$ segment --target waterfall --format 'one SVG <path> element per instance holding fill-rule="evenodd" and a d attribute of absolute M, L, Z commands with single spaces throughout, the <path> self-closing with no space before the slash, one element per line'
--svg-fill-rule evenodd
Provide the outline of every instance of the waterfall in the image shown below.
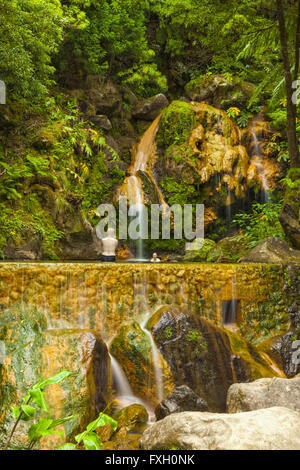
<path fill-rule="evenodd" d="M 138 144 L 132 149 L 132 163 L 128 170 L 129 175 L 125 180 L 119 191 L 119 198 L 124 197 L 126 198 L 129 204 L 129 213 L 131 213 L 138 218 L 140 236 L 136 244 L 136 260 L 144 261 L 144 248 L 142 228 L 144 223 L 143 216 L 142 206 L 145 201 L 145 197 L 140 173 L 144 173 L 148 178 L 153 186 L 159 202 L 162 208 L 164 209 L 168 207 L 164 200 L 162 193 L 154 178 L 152 171 L 153 161 L 156 151 L 156 143 L 155 141 L 161 118 L 161 116 L 158 116 L 145 133 Z"/>
<path fill-rule="evenodd" d="M 253 163 L 257 170 L 261 185 L 261 203 L 267 203 L 269 199 L 269 192 L 270 188 L 268 183 L 267 174 L 264 164 L 264 155 L 259 142 L 258 138 L 253 129 L 251 130 L 252 142 L 252 152 L 251 163 Z"/>

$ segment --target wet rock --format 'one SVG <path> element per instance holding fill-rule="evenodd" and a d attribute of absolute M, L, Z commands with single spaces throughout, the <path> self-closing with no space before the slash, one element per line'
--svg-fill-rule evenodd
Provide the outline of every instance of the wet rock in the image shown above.
<path fill-rule="evenodd" d="M 261 349 L 267 352 L 272 359 L 276 362 L 283 371 L 288 378 L 294 377 L 296 375 L 300 372 L 300 330 L 298 331 L 290 331 L 283 335 L 272 338 L 265 343 L 260 346 Z"/>
<path fill-rule="evenodd" d="M 262 241 L 252 250 L 244 257 L 239 260 L 240 263 L 259 263 L 278 264 L 300 263 L 300 251 L 291 249 L 288 244 L 282 239 L 278 237 L 271 237 Z"/>
<path fill-rule="evenodd" d="M 267 363 L 262 359 L 256 349 L 236 334 L 215 326 L 205 319 L 181 309 L 174 307 L 164 307 L 149 320 L 148 327 L 152 333 L 159 350 L 169 365 L 173 374 L 176 386 L 186 385 L 207 402 L 210 411 L 225 411 L 227 391 L 232 383 L 238 381 L 240 377 L 248 381 L 265 376 L 271 377 L 275 374 L 270 370 Z M 234 367 L 233 359 L 235 355 L 239 355 L 239 373 Z"/>
<path fill-rule="evenodd" d="M 47 322 L 44 316 L 35 310 L 16 309 L 2 312 L 0 322 L 0 331 L 2 351 L 1 357 L 0 436 L 0 447 L 4 446 L 5 438 L 12 428 L 14 421 L 10 411 L 11 406 L 19 406 L 21 399 L 30 387 L 40 380 L 48 378 L 64 370 L 68 370 L 75 374 L 62 383 L 45 388 L 45 394 L 51 416 L 57 419 L 76 413 L 78 417 L 60 428 L 65 434 L 67 439 L 71 439 L 75 433 L 80 431 L 104 409 L 109 398 L 109 358 L 107 349 L 105 344 L 97 333 L 87 330 L 47 330 Z M 27 431 L 30 424 L 23 422 L 18 427 L 12 444 L 20 446 L 27 442 Z M 41 449 L 53 449 L 65 442 L 58 434 L 41 439 Z"/>
<path fill-rule="evenodd" d="M 300 378 L 289 379 L 277 378 L 264 378 L 250 383 L 233 384 L 229 389 L 227 397 L 227 409 L 228 413 L 237 413 L 245 411 L 249 411 L 268 408 L 277 406 L 289 408 L 294 410 L 300 412 Z"/>
<path fill-rule="evenodd" d="M 193 392 L 189 387 L 185 385 L 178 387 L 162 402 L 155 408 L 155 414 L 158 421 L 169 415 L 173 413 L 179 413 L 185 411 L 208 411 L 208 406 L 206 402 L 200 397 Z"/>
<path fill-rule="evenodd" d="M 159 94 L 151 98 L 143 100 L 137 103 L 132 113 L 134 118 L 139 119 L 150 121 L 154 120 L 156 118 L 163 108 L 165 108 L 169 103 L 164 94 Z"/>
<path fill-rule="evenodd" d="M 299 434 L 300 422 L 300 413 L 283 407 L 275 407 L 266 409 L 234 414 L 218 414 L 195 412 L 186 412 L 171 415 L 156 423 L 145 431 L 139 442 L 142 450 L 167 450 L 175 446 L 183 450 L 300 450 L 300 438 Z"/>
<path fill-rule="evenodd" d="M 107 424 L 98 428 L 97 428 L 96 432 L 102 443 L 106 442 L 110 440 L 114 433 L 114 431 L 110 425 L 111 424 Z"/>
<path fill-rule="evenodd" d="M 118 423 L 118 428 L 123 428 L 123 427 L 127 429 L 127 431 L 132 431 L 140 429 L 140 427 L 146 424 L 149 418 L 148 413 L 144 406 L 137 404 L 133 404 L 121 410 L 117 413 L 112 416 Z"/>
<path fill-rule="evenodd" d="M 96 115 L 90 117 L 89 120 L 90 121 L 96 125 L 98 127 L 107 131 L 111 130 L 112 128 L 112 124 L 108 117 L 104 115 Z"/>
<path fill-rule="evenodd" d="M 111 353 L 116 358 L 123 370 L 136 396 L 141 397 L 150 401 L 156 403 L 156 382 L 153 351 L 151 341 L 148 335 L 140 326 L 137 322 L 121 327 L 111 345 Z M 160 368 L 164 377 L 164 388 L 166 395 L 173 389 L 173 379 L 169 367 L 160 354 L 158 358 Z"/>

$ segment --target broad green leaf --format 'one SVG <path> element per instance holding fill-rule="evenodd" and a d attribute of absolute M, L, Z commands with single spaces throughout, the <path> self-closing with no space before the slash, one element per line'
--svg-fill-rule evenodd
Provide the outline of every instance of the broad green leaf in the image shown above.
<path fill-rule="evenodd" d="M 76 450 L 76 444 L 68 443 L 67 443 L 63 445 L 59 447 L 58 446 L 58 450 L 64 451 L 75 450 Z"/>
<path fill-rule="evenodd" d="M 93 432 L 90 432 L 84 437 L 83 442 L 86 450 L 100 450 L 100 447 L 103 445 L 98 435 Z"/>
<path fill-rule="evenodd" d="M 49 435 L 48 432 L 49 428 L 53 422 L 54 421 L 50 419 L 46 419 L 42 418 L 38 423 L 31 426 L 28 431 L 28 436 L 30 441 L 38 441 L 42 436 Z"/>
<path fill-rule="evenodd" d="M 15 420 L 17 420 L 19 417 L 22 411 L 21 412 L 21 407 L 11 407 L 11 412 Z"/>
<path fill-rule="evenodd" d="M 76 442 L 80 442 L 84 439 L 87 434 L 95 430 L 99 427 L 101 427 L 107 424 L 111 424 L 110 425 L 114 431 L 116 430 L 118 425 L 116 421 L 107 415 L 101 412 L 96 420 L 92 421 L 87 427 L 86 431 L 76 436 L 75 437 Z"/>
<path fill-rule="evenodd" d="M 77 418 L 78 415 L 70 415 L 70 416 L 53 421 L 53 422 L 50 427 L 50 429 L 51 429 L 60 425 L 73 419 Z"/>
<path fill-rule="evenodd" d="M 35 415 L 36 409 L 33 407 L 29 405 L 23 404 L 25 405 L 21 405 L 21 407 L 20 407 L 23 413 L 21 419 L 25 421 L 31 420 Z"/>
<path fill-rule="evenodd" d="M 43 390 L 47 385 L 58 384 L 64 380 L 68 377 L 72 375 L 72 374 L 73 373 L 68 371 L 64 370 L 52 377 L 43 381 L 40 381 L 31 388 L 34 389 L 39 389 Z"/>
<path fill-rule="evenodd" d="M 48 408 L 45 400 L 44 393 L 44 392 L 39 389 L 34 389 L 36 390 L 30 390 L 29 393 L 31 397 L 31 401 L 37 405 L 41 410 L 48 412 Z"/>

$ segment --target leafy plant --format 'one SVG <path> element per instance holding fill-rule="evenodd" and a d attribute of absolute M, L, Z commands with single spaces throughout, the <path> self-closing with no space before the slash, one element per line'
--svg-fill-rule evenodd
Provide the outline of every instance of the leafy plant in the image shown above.
<path fill-rule="evenodd" d="M 47 418 L 40 417 L 37 423 L 32 424 L 28 431 L 29 444 L 28 449 L 32 449 L 37 442 L 44 436 L 48 436 L 57 433 L 61 434 L 60 432 L 54 429 L 62 424 L 75 418 L 77 416 L 73 415 L 61 419 L 55 420 L 49 418 L 49 411 L 45 400 L 44 391 L 45 387 L 55 384 L 58 384 L 73 374 L 70 371 L 63 371 L 48 379 L 40 381 L 33 386 L 22 399 L 23 403 L 17 407 L 12 407 L 12 414 L 16 421 L 9 436 L 4 449 L 8 449 L 17 427 L 20 421 L 30 421 L 35 418 L 37 409 L 47 414 Z"/>

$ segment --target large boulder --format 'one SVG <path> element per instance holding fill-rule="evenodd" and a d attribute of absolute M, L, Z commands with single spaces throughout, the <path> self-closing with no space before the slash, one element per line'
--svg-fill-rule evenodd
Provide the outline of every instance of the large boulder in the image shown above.
<path fill-rule="evenodd" d="M 278 237 L 271 237 L 262 241 L 252 250 L 244 257 L 239 260 L 240 263 L 258 263 L 279 264 L 300 263 L 300 251 L 291 249 L 286 241 Z"/>
<path fill-rule="evenodd" d="M 102 77 L 91 75 L 89 75 L 86 80 L 86 84 L 87 92 L 88 102 L 92 104 L 96 111 L 95 115 L 105 115 L 110 116 L 119 111 L 122 103 L 122 97 L 119 91 L 113 82 L 109 80 L 110 81 L 105 82 Z"/>
<path fill-rule="evenodd" d="M 300 413 L 283 407 L 274 407 L 250 412 L 231 414 L 221 414 L 194 412 L 186 412 L 171 415 L 156 423 L 146 430 L 139 442 L 142 450 L 168 450 L 175 447 L 184 450 L 300 450 Z"/>
<path fill-rule="evenodd" d="M 265 378 L 249 383 L 233 384 L 229 389 L 227 397 L 227 409 L 228 413 L 236 413 L 261 409 L 277 406 L 289 408 L 300 412 L 300 378 L 289 379 L 275 378 Z"/>
<path fill-rule="evenodd" d="M 126 427 L 127 431 L 132 431 L 137 430 L 147 423 L 149 418 L 148 413 L 144 406 L 138 404 L 134 404 L 124 408 L 115 414 L 114 413 L 113 417 L 118 423 L 118 428 Z"/>
<path fill-rule="evenodd" d="M 75 433 L 79 432 L 104 409 L 109 399 L 110 387 L 110 374 L 109 357 L 106 345 L 97 333 L 87 330 L 47 330 L 47 321 L 44 315 L 34 310 L 26 311 L 20 307 L 13 310 L 2 311 L 0 322 L 1 353 L 0 358 L 0 380 L 1 384 L 0 403 L 0 448 L 4 445 L 8 435 L 14 425 L 14 420 L 10 410 L 11 406 L 19 406 L 22 398 L 33 385 L 39 381 L 50 377 L 64 370 L 70 370 L 74 375 L 58 385 L 53 385 L 45 388 L 46 400 L 48 404 L 51 417 L 62 418 L 75 413 L 78 417 L 62 426 L 60 430 L 64 432 L 67 439 L 72 439 Z M 21 422 L 18 427 L 13 439 L 13 445 L 22 446 L 27 440 L 27 431 L 30 423 Z M 41 449 L 55 449 L 65 441 L 59 436 L 55 435 L 41 439 Z"/>
<path fill-rule="evenodd" d="M 165 417 L 173 413 L 177 413 L 185 411 L 208 411 L 208 406 L 206 402 L 196 394 L 188 387 L 185 385 L 181 385 L 183 386 L 178 387 L 162 402 L 155 408 L 155 413 L 157 420 L 163 419 Z"/>
<path fill-rule="evenodd" d="M 169 102 L 165 95 L 159 94 L 151 98 L 140 101 L 137 103 L 132 113 L 134 118 L 143 120 L 152 121 L 158 116 L 162 109 L 168 106 Z"/>
<path fill-rule="evenodd" d="M 227 392 L 231 384 L 237 381 L 248 381 L 265 376 L 272 377 L 274 374 L 254 347 L 249 344 L 237 335 L 214 325 L 202 318 L 177 307 L 170 306 L 160 309 L 150 320 L 148 324 L 160 352 L 171 369 L 176 386 L 185 385 L 189 387 L 207 403 L 210 411 L 225 411 Z"/>
<path fill-rule="evenodd" d="M 147 333 L 136 321 L 134 323 L 121 327 L 111 344 L 111 352 L 122 368 L 126 376 L 135 395 L 156 404 L 159 392 L 158 388 L 157 373 L 163 378 L 163 387 L 164 395 L 168 395 L 173 388 L 173 378 L 169 366 L 160 353 L 156 351 L 152 342 L 150 333 Z"/>

